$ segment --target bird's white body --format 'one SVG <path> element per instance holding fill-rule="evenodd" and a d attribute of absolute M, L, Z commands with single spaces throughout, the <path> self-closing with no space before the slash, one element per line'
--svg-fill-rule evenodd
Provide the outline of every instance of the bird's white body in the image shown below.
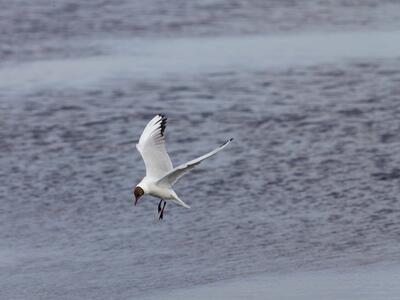
<path fill-rule="evenodd" d="M 227 146 L 232 138 L 216 149 L 200 157 L 174 168 L 165 147 L 165 142 L 164 133 L 167 118 L 162 115 L 157 115 L 146 126 L 136 146 L 142 157 L 145 163 L 146 169 L 146 175 L 137 186 L 146 194 L 165 200 L 170 200 L 186 208 L 191 208 L 179 198 L 172 187 L 177 180 L 205 159 L 212 156 Z M 160 203 L 159 210 L 160 212 Z"/>
<path fill-rule="evenodd" d="M 140 183 L 138 184 L 145 192 L 146 193 L 150 195 L 161 199 L 168 200 L 175 199 L 176 195 L 172 188 L 167 187 L 169 186 L 162 186 L 156 183 L 158 179 L 152 178 L 144 177 Z"/>

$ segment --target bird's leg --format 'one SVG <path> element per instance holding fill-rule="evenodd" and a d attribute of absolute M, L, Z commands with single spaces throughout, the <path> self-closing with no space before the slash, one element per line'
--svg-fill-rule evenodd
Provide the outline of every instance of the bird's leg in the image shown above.
<path fill-rule="evenodd" d="M 160 201 L 158 205 L 158 214 L 160 214 L 161 209 L 161 205 L 163 201 L 163 199 L 160 199 Z"/>
<path fill-rule="evenodd" d="M 164 199 L 164 203 L 160 213 L 159 218 L 161 221 L 163 219 L 163 215 L 166 204 L 166 202 Z"/>

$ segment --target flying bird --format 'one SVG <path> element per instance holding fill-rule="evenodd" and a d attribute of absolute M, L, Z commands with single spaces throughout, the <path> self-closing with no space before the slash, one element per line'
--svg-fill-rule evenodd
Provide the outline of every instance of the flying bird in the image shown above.
<path fill-rule="evenodd" d="M 191 207 L 181 200 L 173 189 L 173 185 L 183 176 L 204 160 L 214 155 L 226 147 L 233 139 L 228 140 L 220 146 L 212 151 L 204 155 L 173 168 L 171 160 L 166 150 L 165 143 L 165 131 L 167 119 L 163 114 L 157 114 L 146 126 L 136 146 L 144 161 L 146 169 L 146 175 L 133 190 L 136 205 L 139 199 L 146 194 L 159 198 L 158 211 L 159 219 L 163 219 L 164 210 L 166 205 L 166 200 L 171 201 L 186 208 Z"/>

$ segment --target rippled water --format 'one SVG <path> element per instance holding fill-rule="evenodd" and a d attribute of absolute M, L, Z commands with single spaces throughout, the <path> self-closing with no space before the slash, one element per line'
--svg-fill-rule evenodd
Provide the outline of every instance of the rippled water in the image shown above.
<path fill-rule="evenodd" d="M 128 1 L 114 1 L 109 4 L 90 5 L 61 1 L 50 5 L 44 1 L 1 1 L 2 57 L 0 103 L 0 291 L 8 299 L 134 299 L 150 293 L 190 287 L 249 274 L 301 271 L 367 264 L 377 262 L 398 262 L 400 257 L 398 249 L 400 224 L 400 154 L 399 132 L 400 58 L 396 53 L 399 44 L 391 41 L 383 51 L 377 51 L 391 36 L 375 45 L 371 38 L 371 50 L 357 58 L 358 48 L 343 48 L 343 40 L 335 35 L 338 51 L 331 51 L 319 41 L 314 62 L 309 42 L 302 49 L 303 38 L 287 37 L 287 31 L 371 29 L 394 29 L 399 23 L 399 7 L 395 2 L 355 1 L 348 5 L 313 0 L 305 6 L 291 2 L 195 2 L 185 5 L 176 0 L 167 5 L 154 1 L 141 5 Z M 228 148 L 181 180 L 176 187 L 178 195 L 193 208 L 189 210 L 169 204 L 163 222 L 157 219 L 157 200 L 149 197 L 133 208 L 131 189 L 144 175 L 144 166 L 134 145 L 148 120 L 160 111 L 170 117 L 167 132 L 168 149 L 175 165 L 202 154 L 231 136 L 236 139 Z M 239 34 L 226 53 L 244 49 L 240 55 L 223 55 L 225 50 L 218 51 L 217 59 L 202 59 L 198 67 L 193 62 L 203 53 L 192 50 L 202 44 L 203 35 L 213 36 Z M 260 48 L 275 56 L 272 63 L 244 59 L 247 33 L 264 34 Z M 166 65 L 171 45 L 182 41 L 178 36 L 189 43 L 180 60 L 188 69 Z M 271 32 L 276 37 L 281 30 L 290 42 L 289 56 L 279 57 L 279 38 L 275 51 L 268 47 Z M 308 59 L 303 65 L 286 58 L 298 52 Z M 222 37 L 207 52 L 226 45 L 227 40 Z M 152 49 L 152 43 L 159 43 L 160 36 L 169 40 Z M 261 58 L 263 53 L 250 50 L 253 58 Z M 139 76 L 147 70 L 152 76 Z"/>

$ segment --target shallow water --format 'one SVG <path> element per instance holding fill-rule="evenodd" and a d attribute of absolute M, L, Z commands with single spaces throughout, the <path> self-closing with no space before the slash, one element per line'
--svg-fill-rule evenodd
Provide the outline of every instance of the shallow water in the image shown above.
<path fill-rule="evenodd" d="M 157 18 L 168 23 L 172 15 L 150 10 L 148 18 L 121 18 L 121 26 L 115 26 L 113 39 L 104 27 L 110 14 L 115 17 L 123 10 L 134 12 L 128 3 L 120 1 L 107 13 L 96 13 L 99 8 L 68 4 L 60 12 L 66 19 L 59 24 L 68 38 L 61 40 L 53 19 L 42 17 L 57 7 L 43 6 L 40 0 L 31 5 L 22 1 L 27 24 L 46 23 L 32 30 L 31 42 L 24 38 L 28 29 L 10 27 L 5 35 L 10 38 L 9 49 L 0 67 L 0 226 L 0 290 L 6 299 L 134 299 L 179 288 L 186 289 L 228 278 L 246 278 L 250 274 L 320 270 L 382 262 L 399 264 L 400 205 L 398 200 L 400 171 L 399 115 L 400 74 L 399 43 L 393 42 L 397 31 L 389 30 L 380 33 L 377 29 L 390 28 L 399 18 L 394 9 L 386 22 L 375 13 L 397 5 L 389 2 L 371 2 L 361 8 L 368 20 L 362 32 L 354 32 L 362 18 L 356 5 L 352 4 L 353 23 L 337 25 L 341 6 L 320 2 L 300 8 L 272 4 L 262 11 L 265 16 L 270 9 L 279 14 L 302 15 L 321 7 L 334 19 L 316 18 L 311 27 L 315 30 L 343 31 L 329 34 L 310 32 L 292 34 L 294 21 L 281 18 L 275 22 L 244 17 L 236 22 L 228 15 L 225 21 L 213 27 L 213 21 L 184 26 L 185 30 L 169 29 L 168 35 L 146 23 Z M 131 189 L 144 175 L 144 166 L 134 145 L 147 121 L 159 111 L 168 115 L 167 146 L 175 165 L 205 153 L 231 136 L 236 139 L 228 148 L 200 166 L 177 184 L 176 191 L 193 209 L 188 210 L 169 204 L 163 223 L 157 219 L 157 200 L 149 197 L 133 208 Z M 22 11 L 8 3 L 3 13 L 10 21 Z M 92 29 L 77 30 L 67 19 L 78 12 L 77 27 L 93 22 Z M 261 14 L 259 6 L 245 1 L 243 13 Z M 244 34 L 244 23 L 258 29 L 257 22 L 263 23 L 260 30 L 251 30 L 255 35 Z M 271 22 L 278 26 L 288 24 L 286 30 L 264 30 Z M 141 30 L 129 32 L 131 22 L 144 22 Z M 173 2 L 165 11 L 173 11 L 178 2 Z M 200 17 L 202 10 L 195 10 L 194 17 Z M 181 37 L 187 31 L 193 36 Z M 230 51 L 220 50 L 225 44 Z"/>
<path fill-rule="evenodd" d="M 181 81 L 180 77 L 199 77 L 225 73 L 264 72 L 299 67 L 331 63 L 358 62 L 363 63 L 368 60 L 393 59 L 400 53 L 400 43 L 397 38 L 400 34 L 400 31 L 363 31 L 359 32 L 311 33 L 276 35 L 268 36 L 256 35 L 219 37 L 130 39 L 98 40 L 90 42 L 103 54 L 82 57 L 39 60 L 15 64 L 11 63 L 0 70 L 0 86 L 2 94 L 23 94 L 37 92 L 44 90 L 61 90 L 73 88 L 83 90 L 100 88 L 105 82 L 112 86 L 120 86 L 120 81 L 151 82 L 174 78 Z"/>
<path fill-rule="evenodd" d="M 361 267 L 354 270 L 345 268 L 337 270 L 330 270 L 307 272 L 294 272 L 288 273 L 262 274 L 255 276 L 250 276 L 217 282 L 196 287 L 169 291 L 164 291 L 148 295 L 142 298 L 148 300 L 156 299 L 191 300 L 214 299 L 270 299 L 291 300 L 295 299 L 299 300 L 318 299 L 335 300 L 339 299 L 344 300 L 369 300 L 381 299 L 392 300 L 397 299 L 400 292 L 398 283 L 400 278 L 399 268 L 388 265 L 373 265 L 375 266 Z"/>
<path fill-rule="evenodd" d="M 196 0 L 192 1 L 178 0 L 169 1 L 151 0 L 143 2 L 123 0 L 82 2 L 74 0 L 55 1 L 50 3 L 45 0 L 20 0 L 12 1 L 0 0 L 1 7 L 0 16 L 0 58 L 10 60 L 56 57 L 61 53 L 65 56 L 74 57 L 91 53 L 99 53 L 97 48 L 87 43 L 94 37 L 106 38 L 113 37 L 150 37 L 205 36 L 289 32 L 314 30 L 325 31 L 373 28 L 378 29 L 398 29 L 400 21 L 398 12 L 399 2 L 391 0 L 370 0 L 330 1 L 310 0 L 306 2 L 298 0 L 267 1 L 261 0 L 247 0 L 243 1 L 229 0 L 216 1 L 212 0 Z M 83 40 L 79 46 L 73 42 L 77 39 Z"/>

